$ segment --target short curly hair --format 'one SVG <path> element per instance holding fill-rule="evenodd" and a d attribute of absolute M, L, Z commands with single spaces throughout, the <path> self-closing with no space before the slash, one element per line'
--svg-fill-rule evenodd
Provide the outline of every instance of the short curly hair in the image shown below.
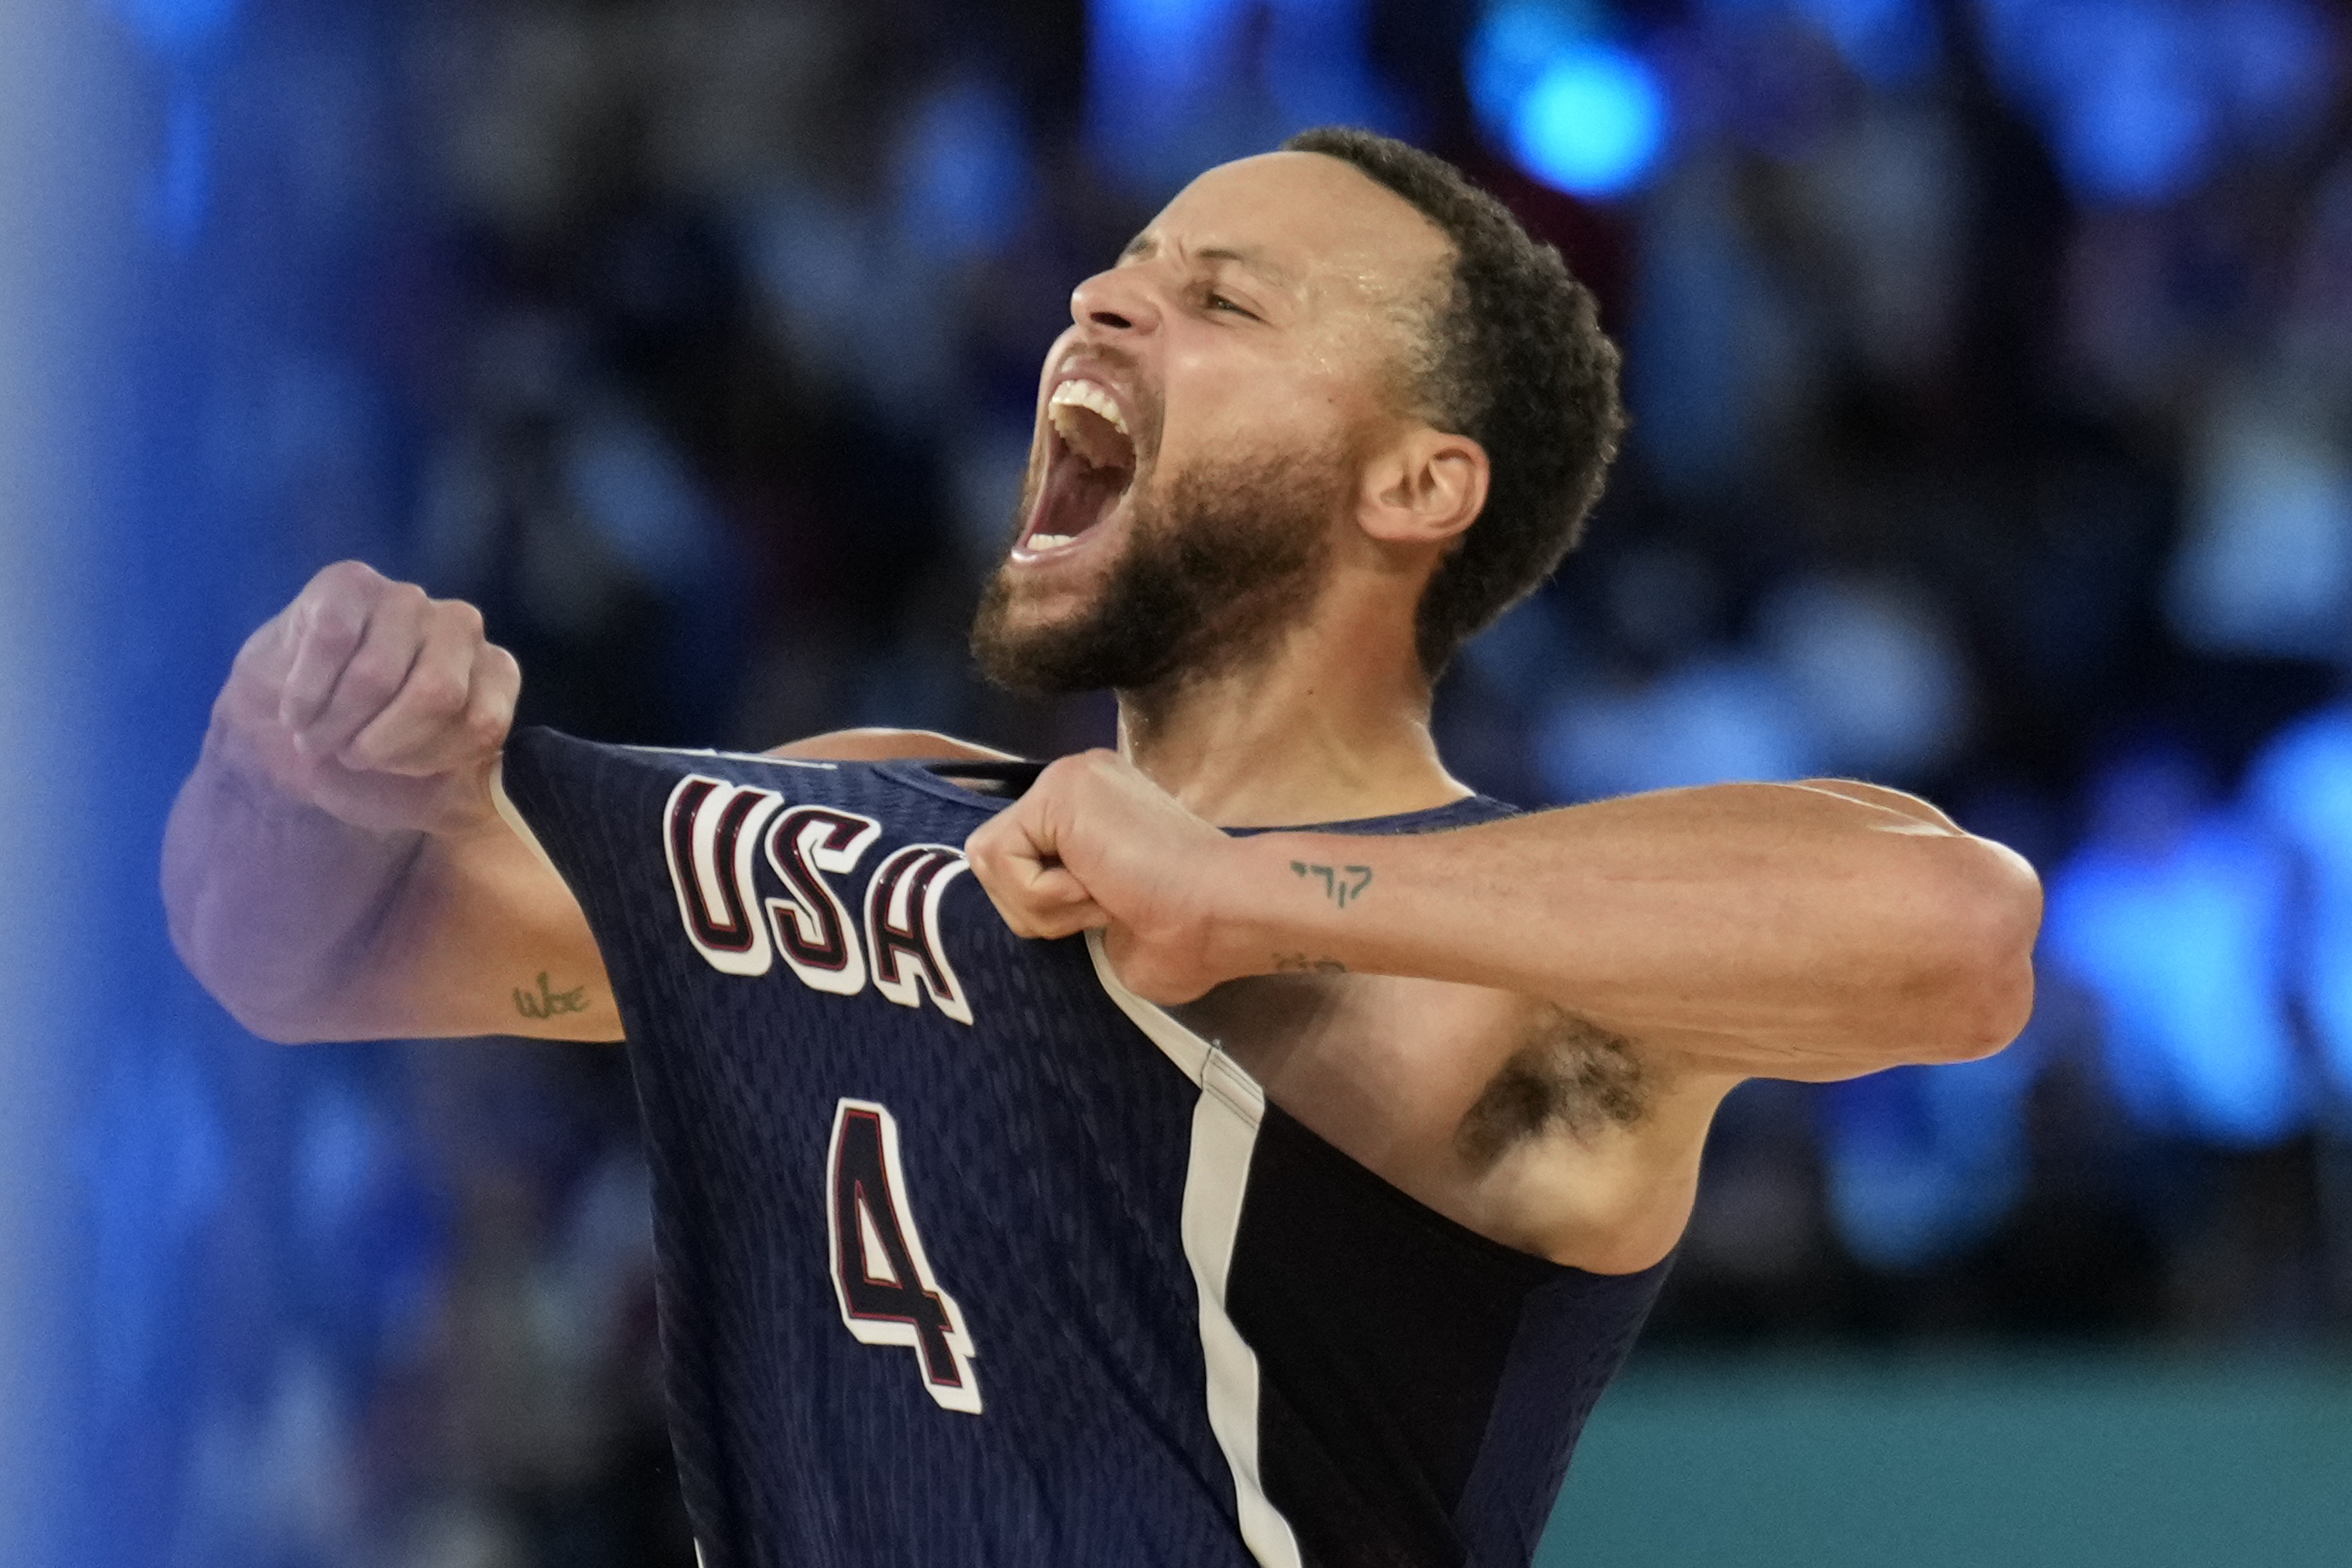
<path fill-rule="evenodd" d="M 1425 350 L 1410 371 L 1408 392 L 1420 414 L 1440 428 L 1478 441 L 1492 468 L 1485 510 L 1432 576 L 1416 612 L 1416 647 L 1423 671 L 1434 682 L 1464 643 L 1538 587 L 1580 539 L 1627 423 L 1618 390 L 1620 351 L 1601 329 L 1593 296 L 1572 276 L 1556 248 L 1535 240 L 1503 205 L 1444 160 L 1391 138 L 1352 127 L 1321 127 L 1292 136 L 1282 149 L 1339 158 L 1412 204 L 1446 235 L 1454 250 L 1450 289 L 1429 316 Z"/>

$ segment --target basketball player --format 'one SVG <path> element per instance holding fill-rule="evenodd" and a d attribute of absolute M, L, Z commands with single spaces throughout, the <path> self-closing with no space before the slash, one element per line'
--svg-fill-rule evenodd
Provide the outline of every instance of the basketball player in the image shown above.
<path fill-rule="evenodd" d="M 654 1163 L 664 1329 L 680 1469 L 702 1553 L 718 1564 L 1527 1564 L 1589 1408 L 1624 1355 L 1687 1218 L 1711 1113 L 1744 1077 L 1826 1080 L 1996 1051 L 2023 1026 L 2040 892 L 2024 862 L 1903 793 L 1844 780 L 1683 789 L 1522 815 L 1448 776 L 1426 730 L 1432 684 L 1461 642 L 1542 579 L 1575 538 L 1615 446 L 1615 354 L 1560 261 L 1442 162 L 1380 137 L 1326 131 L 1201 176 L 1073 300 L 1073 323 L 1046 356 L 1020 522 L 973 630 L 986 673 L 1030 690 L 1117 689 L 1121 746 L 1038 768 L 929 734 L 850 731 L 749 757 L 595 746 L 509 725 L 520 675 L 472 611 L 347 562 L 323 570 L 239 655 L 172 823 L 163 872 L 175 938 L 195 971 L 247 1026 L 278 1040 L 508 1034 L 629 1042 Z"/>

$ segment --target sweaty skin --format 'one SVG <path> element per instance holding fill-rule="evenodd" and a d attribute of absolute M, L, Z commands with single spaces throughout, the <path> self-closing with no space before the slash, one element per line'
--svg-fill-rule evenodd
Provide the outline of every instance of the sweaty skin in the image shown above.
<path fill-rule="evenodd" d="M 1221 1042 L 1297 1118 L 1413 1196 L 1499 1242 L 1600 1272 L 1633 1271 L 1664 1255 L 1687 1220 L 1706 1127 L 1725 1092 L 1749 1075 L 1822 1080 L 1987 1053 L 2014 1037 L 2029 1012 L 2040 888 L 2022 860 L 1899 792 L 1835 779 L 1663 791 L 1414 838 L 1221 831 L 1424 810 L 1466 795 L 1435 754 L 1412 624 L 1422 585 L 1484 505 L 1490 469 L 1477 443 L 1423 421 L 1397 393 L 1448 242 L 1413 208 L 1337 159 L 1283 152 L 1213 169 L 1181 193 L 1110 269 L 1082 285 L 1040 380 L 1033 481 L 1055 450 L 1048 402 L 1073 377 L 1097 382 L 1129 426 L 1136 486 L 1235 454 L 1341 453 L 1350 467 L 1311 603 L 1261 654 L 1120 694 L 1120 749 L 1065 758 L 967 844 L 974 873 L 1015 932 L 1045 938 L 1098 929 L 1122 978 Z M 175 942 L 195 973 L 256 1032 L 283 1040 L 520 1033 L 581 1040 L 618 1039 L 609 980 L 570 891 L 499 818 L 491 787 L 520 679 L 472 611 L 348 562 L 326 569 L 239 653 L 168 831 L 163 878 Z M 1066 544 L 1016 538 L 997 584 L 1012 636 L 1081 616 L 1111 575 L 1135 516 L 1126 495 Z M 923 733 L 859 730 L 778 749 L 845 759 L 1002 755 Z"/>

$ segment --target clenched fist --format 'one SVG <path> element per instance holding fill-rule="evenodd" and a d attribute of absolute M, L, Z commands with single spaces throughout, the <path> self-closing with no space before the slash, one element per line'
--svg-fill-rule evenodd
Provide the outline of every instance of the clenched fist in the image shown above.
<path fill-rule="evenodd" d="M 379 831 L 415 831 L 458 835 L 497 826 L 488 779 L 512 723 L 520 676 L 513 655 L 488 642 L 479 611 L 462 601 L 431 599 L 415 585 L 392 581 L 362 563 L 346 560 L 321 570 L 288 607 L 247 640 L 214 708 L 215 737 L 238 767 L 258 769 L 279 791 L 354 826 Z"/>
<path fill-rule="evenodd" d="M 1185 1001 L 1255 967 L 1237 956 L 1248 947 L 1234 919 L 1243 853 L 1236 841 L 1190 811 L 1114 752 L 1092 750 L 1051 764 L 1019 800 L 972 833 L 964 848 L 974 874 L 1016 935 L 1047 939 L 1100 928 L 1112 966 L 1137 993 L 1167 1005 Z"/>

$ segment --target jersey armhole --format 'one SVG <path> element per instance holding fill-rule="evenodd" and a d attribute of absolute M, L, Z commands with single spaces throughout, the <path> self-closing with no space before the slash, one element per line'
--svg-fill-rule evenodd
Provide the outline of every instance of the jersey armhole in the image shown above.
<path fill-rule="evenodd" d="M 494 763 L 488 780 L 494 808 L 509 828 L 523 843 L 538 862 L 561 883 L 570 885 L 537 835 L 509 795 L 504 783 L 505 758 L 502 753 Z"/>

